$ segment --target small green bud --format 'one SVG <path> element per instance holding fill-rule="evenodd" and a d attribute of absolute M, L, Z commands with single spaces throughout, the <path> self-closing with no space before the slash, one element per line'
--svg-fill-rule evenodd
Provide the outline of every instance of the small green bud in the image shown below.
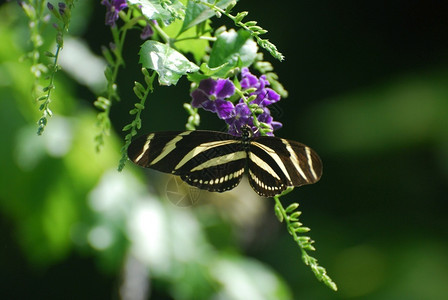
<path fill-rule="evenodd" d="M 234 21 L 236 23 L 238 23 L 242 21 L 244 17 L 246 17 L 249 13 L 247 11 L 243 11 L 243 12 L 238 13 L 235 18 Z"/>
<path fill-rule="evenodd" d="M 283 222 L 284 219 L 281 208 L 279 207 L 280 206 L 276 204 L 274 208 L 275 212 L 275 213 L 277 217 L 280 222 Z"/>
<path fill-rule="evenodd" d="M 297 203 L 293 203 L 287 207 L 286 210 L 287 213 L 290 213 L 297 209 L 299 206 L 299 204 Z"/>

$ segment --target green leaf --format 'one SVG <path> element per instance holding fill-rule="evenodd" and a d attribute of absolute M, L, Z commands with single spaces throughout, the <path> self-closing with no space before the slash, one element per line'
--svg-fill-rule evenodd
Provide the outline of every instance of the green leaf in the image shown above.
<path fill-rule="evenodd" d="M 257 44 L 253 41 L 249 32 L 244 30 L 240 30 L 237 32 L 232 29 L 218 36 L 217 40 L 214 44 L 210 54 L 209 67 L 214 68 L 222 65 L 227 62 L 228 63 L 226 67 L 216 74 L 221 76 L 226 74 L 231 69 L 237 66 L 239 59 L 242 67 L 249 67 L 255 60 L 258 48 Z"/>
<path fill-rule="evenodd" d="M 188 75 L 188 80 L 192 82 L 196 82 L 198 83 L 203 80 L 211 77 L 218 73 L 222 73 L 219 71 L 221 71 L 227 66 L 228 62 L 224 63 L 224 64 L 214 68 L 210 68 L 206 63 L 202 63 L 200 67 L 201 72 L 197 72 L 189 74 Z M 215 76 L 218 77 L 220 76 Z"/>
<path fill-rule="evenodd" d="M 160 85 L 167 85 L 176 84 L 180 77 L 189 73 L 198 71 L 199 67 L 190 61 L 180 53 L 167 45 L 156 41 L 148 40 L 143 44 L 139 53 L 140 57 L 140 62 L 144 68 L 149 68 L 157 72 L 159 76 L 158 78 Z"/>
<path fill-rule="evenodd" d="M 167 25 L 174 21 L 176 18 L 183 19 L 185 15 L 185 7 L 180 1 L 176 0 L 171 0 L 172 4 L 163 8 L 159 1 L 143 0 L 127 0 L 128 4 L 132 5 L 136 5 L 140 7 L 143 15 L 149 20 L 161 20 Z"/>
<path fill-rule="evenodd" d="M 188 80 L 192 82 L 196 82 L 198 83 L 203 80 L 209 78 L 209 76 L 202 74 L 198 72 L 194 72 L 196 73 L 191 73 L 187 75 Z"/>
<path fill-rule="evenodd" d="M 165 33 L 172 38 L 175 39 L 175 46 L 177 50 L 184 53 L 188 52 L 192 53 L 196 62 L 201 61 L 206 54 L 206 49 L 210 48 L 209 41 L 203 39 L 199 39 L 195 28 L 191 28 L 185 31 L 181 32 L 182 21 L 176 20 L 168 26 L 164 28 Z M 210 30 L 211 28 L 209 24 L 211 22 L 207 22 L 204 26 L 204 30 Z M 211 36 L 207 32 L 204 36 Z"/>
<path fill-rule="evenodd" d="M 215 12 L 206 6 L 202 4 L 198 3 L 194 1 L 189 1 L 186 8 L 185 17 L 182 27 L 180 32 L 183 32 L 192 27 L 214 16 L 215 16 Z M 216 5 L 221 8 L 226 8 L 233 0 L 223 0 Z M 214 3 L 216 0 L 207 0 L 208 3 Z"/>

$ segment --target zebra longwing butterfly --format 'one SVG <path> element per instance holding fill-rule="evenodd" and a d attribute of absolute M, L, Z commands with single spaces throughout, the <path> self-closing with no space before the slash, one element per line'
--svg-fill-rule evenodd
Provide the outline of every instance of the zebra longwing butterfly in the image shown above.
<path fill-rule="evenodd" d="M 257 194 L 266 197 L 278 195 L 288 187 L 316 183 L 322 175 L 322 164 L 318 155 L 310 148 L 300 143 L 280 138 L 267 136 L 253 137 L 251 129 L 242 127 L 242 138 L 221 132 L 197 130 L 193 131 L 177 131 L 152 133 L 135 139 L 128 148 L 128 158 L 140 166 L 180 176 L 182 180 L 193 186 L 213 192 L 222 192 L 232 189 L 238 185 L 246 169 L 250 184 Z"/>

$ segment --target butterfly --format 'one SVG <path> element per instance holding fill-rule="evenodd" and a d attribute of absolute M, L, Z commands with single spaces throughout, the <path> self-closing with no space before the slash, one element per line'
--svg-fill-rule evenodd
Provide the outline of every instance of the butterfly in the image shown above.
<path fill-rule="evenodd" d="M 242 127 L 242 137 L 235 136 L 222 132 L 201 130 L 157 132 L 142 136 L 132 141 L 128 149 L 128 156 L 136 165 L 180 176 L 183 181 L 198 188 L 214 192 L 223 192 L 234 188 L 239 184 L 244 174 L 247 173 L 250 185 L 259 196 L 270 197 L 280 194 L 289 187 L 298 186 L 315 183 L 322 177 L 322 163 L 316 152 L 307 146 L 298 142 L 276 137 L 266 136 L 254 137 L 250 128 Z"/>

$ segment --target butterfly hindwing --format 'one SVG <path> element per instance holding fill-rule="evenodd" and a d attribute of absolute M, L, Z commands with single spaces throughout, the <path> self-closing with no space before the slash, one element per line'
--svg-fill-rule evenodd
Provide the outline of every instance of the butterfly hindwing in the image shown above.
<path fill-rule="evenodd" d="M 249 159 L 249 180 L 254 190 L 261 195 L 269 197 L 280 193 L 289 186 L 297 186 L 314 183 L 320 179 L 322 172 L 322 165 L 319 157 L 312 149 L 300 143 L 279 138 L 273 137 L 258 137 L 251 140 Z"/>
<path fill-rule="evenodd" d="M 259 195 L 267 197 L 281 193 L 288 186 L 285 184 L 286 178 L 279 162 L 279 158 L 275 151 L 273 151 L 262 144 L 252 141 L 250 147 L 248 165 L 248 174 L 249 182 L 252 187 Z"/>
<path fill-rule="evenodd" d="M 186 175 L 181 175 L 182 180 L 190 184 L 199 188 L 214 192 L 223 192 L 234 188 L 239 184 L 244 174 L 246 158 L 228 161 L 222 164 L 217 165 L 202 169 L 192 171 Z"/>

